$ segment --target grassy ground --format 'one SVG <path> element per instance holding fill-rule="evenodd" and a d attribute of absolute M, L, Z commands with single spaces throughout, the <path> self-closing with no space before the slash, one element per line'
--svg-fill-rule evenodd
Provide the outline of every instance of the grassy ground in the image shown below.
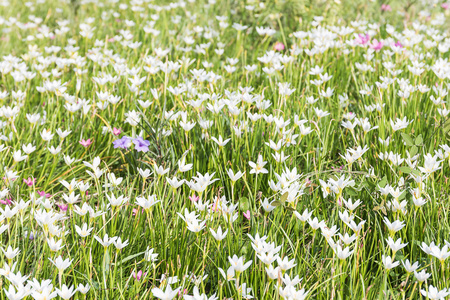
<path fill-rule="evenodd" d="M 1 225 L 1 299 L 49 299 L 56 297 L 79 299 L 354 299 L 439 299 L 446 297 L 450 282 L 449 261 L 449 165 L 447 93 L 450 72 L 447 3 L 436 1 L 382 3 L 378 1 L 175 1 L 31 1 L 23 4 L 0 1 L 0 103 Z"/>

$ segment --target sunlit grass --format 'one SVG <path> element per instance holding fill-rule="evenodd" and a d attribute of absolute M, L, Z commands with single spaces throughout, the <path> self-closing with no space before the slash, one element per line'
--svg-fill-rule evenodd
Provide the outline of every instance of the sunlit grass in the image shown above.
<path fill-rule="evenodd" d="M 34 1 L 23 4 L 2 2 L 0 8 L 0 118 L 0 168 L 3 177 L 0 194 L 1 299 L 237 299 L 445 299 L 449 286 L 449 165 L 447 92 L 450 67 L 448 60 L 448 5 L 444 3 L 341 1 L 277 1 L 262 2 L 204 1 Z"/>

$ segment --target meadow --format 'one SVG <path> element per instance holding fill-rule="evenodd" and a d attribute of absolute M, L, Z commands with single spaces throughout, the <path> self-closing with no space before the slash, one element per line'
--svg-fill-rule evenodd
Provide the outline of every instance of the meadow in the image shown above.
<path fill-rule="evenodd" d="M 450 121 L 447 107 L 450 72 L 450 2 L 431 0 L 418 1 L 308 0 L 179 0 L 174 2 L 159 0 L 0 0 L 0 299 L 183 299 L 188 300 L 271 299 L 448 299 L 450 295 Z"/>

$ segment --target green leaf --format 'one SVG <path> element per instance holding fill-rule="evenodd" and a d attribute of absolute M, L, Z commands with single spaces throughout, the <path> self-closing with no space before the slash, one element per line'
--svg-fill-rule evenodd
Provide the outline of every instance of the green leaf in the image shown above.
<path fill-rule="evenodd" d="M 410 154 L 411 156 L 415 156 L 416 155 L 418 151 L 418 147 L 414 145 L 411 149 Z"/>
<path fill-rule="evenodd" d="M 239 206 L 241 211 L 247 211 L 249 208 L 249 203 L 248 198 L 244 197 L 240 198 L 239 202 Z"/>
<path fill-rule="evenodd" d="M 141 255 L 145 253 L 145 252 L 146 251 L 142 252 L 125 257 L 122 261 L 121 259 L 120 263 L 122 264 Z"/>
<path fill-rule="evenodd" d="M 357 186 L 359 187 L 354 189 L 357 191 L 359 191 L 364 190 L 362 189 L 369 186 L 369 183 L 366 181 L 362 181 L 364 182 L 361 182 L 359 186 Z"/>
<path fill-rule="evenodd" d="M 282 203 L 284 203 L 285 202 L 287 198 L 289 193 L 287 192 L 286 192 L 281 196 L 280 201 Z"/>
<path fill-rule="evenodd" d="M 409 167 L 403 166 L 399 168 L 399 170 L 407 174 L 411 173 L 412 169 Z"/>
<path fill-rule="evenodd" d="M 101 288 L 100 283 L 96 281 L 92 281 L 92 287 L 97 290 L 100 290 Z"/>
<path fill-rule="evenodd" d="M 416 146 L 422 145 L 423 141 L 423 139 L 422 134 L 419 134 L 416 138 L 414 142 Z"/>
<path fill-rule="evenodd" d="M 421 176 L 421 175 L 420 171 L 416 170 L 413 170 L 410 172 L 416 176 Z"/>
<path fill-rule="evenodd" d="M 379 183 L 378 186 L 382 188 L 384 188 L 386 186 L 387 182 L 387 178 L 385 175 Z"/>
<path fill-rule="evenodd" d="M 396 252 L 396 253 L 395 257 L 397 261 L 402 261 L 406 258 L 405 257 L 401 252 Z"/>
<path fill-rule="evenodd" d="M 381 210 L 384 215 L 388 215 L 387 214 L 385 207 L 382 205 L 378 205 L 380 206 L 375 206 L 373 209 L 373 211 L 376 211 Z"/>
<path fill-rule="evenodd" d="M 350 196 L 354 197 L 358 195 L 353 189 L 349 188 L 347 190 L 346 188 L 346 193 Z"/>
<path fill-rule="evenodd" d="M 106 251 L 105 254 L 103 263 L 104 263 L 103 267 L 106 273 L 109 273 L 110 269 L 110 265 L 111 259 L 109 252 L 110 251 Z"/>
<path fill-rule="evenodd" d="M 273 206 L 277 207 L 281 205 L 281 202 L 279 201 L 274 201 L 270 204 Z"/>
<path fill-rule="evenodd" d="M 407 134 L 402 132 L 401 134 L 405 143 L 409 146 L 413 146 L 414 145 L 413 140 L 410 135 Z"/>
<path fill-rule="evenodd" d="M 450 118 L 449 118 L 444 122 L 443 127 L 443 129 L 445 133 L 450 134 Z"/>

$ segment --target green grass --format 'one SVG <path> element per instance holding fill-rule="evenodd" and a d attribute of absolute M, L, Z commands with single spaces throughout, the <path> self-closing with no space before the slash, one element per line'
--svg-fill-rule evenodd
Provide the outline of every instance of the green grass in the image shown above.
<path fill-rule="evenodd" d="M 0 255 L 2 299 L 7 299 L 7 290 L 13 287 L 29 299 L 38 299 L 36 286 L 26 282 L 50 280 L 49 293 L 64 286 L 90 285 L 88 293 L 75 292 L 74 299 L 156 299 L 156 288 L 166 290 L 170 276 L 178 279 L 169 286 L 180 291 L 174 299 L 182 299 L 182 294 L 192 295 L 195 287 L 213 299 L 248 299 L 242 288 L 244 282 L 254 299 L 305 299 L 300 295 L 285 298 L 278 288 L 308 291 L 306 299 L 427 299 L 419 290 L 450 288 L 449 261 L 436 259 L 436 253 L 449 242 L 449 152 L 440 146 L 447 145 L 449 126 L 446 114 L 437 110 L 447 108 L 448 70 L 448 9 L 418 2 L 392 1 L 390 11 L 381 11 L 381 1 L 215 1 L 176 2 L 160 1 L 44 1 L 24 5 L 13 2 L 0 7 L 0 93 L 0 136 L 1 201 L 1 224 L 0 247 L 21 250 L 13 259 Z M 277 256 L 295 261 L 295 266 L 271 280 L 251 240 L 257 235 L 266 237 L 266 242 L 280 247 Z M 355 225 L 365 222 L 349 246 L 353 254 L 341 261 L 333 249 L 342 235 L 355 233 L 342 219 L 345 211 L 354 217 Z M 115 149 L 113 142 L 124 136 L 141 137 L 149 142 L 147 152 L 138 152 L 133 142 L 128 149 Z M 218 270 L 227 272 L 233 254 L 252 264 L 228 282 Z M 370 32 L 371 39 L 385 42 L 380 52 L 354 42 L 358 35 Z M 417 272 L 424 270 L 431 275 L 423 284 L 402 265 L 407 260 L 421 264 Z M 196 233 L 188 229 L 185 213 L 194 212 L 206 226 Z M 93 237 L 106 235 L 129 242 L 119 251 L 114 244 L 105 247 Z M 316 230 L 298 218 L 306 209 L 324 225 Z M 326 189 L 320 184 L 342 178 L 353 182 L 342 189 Z M 160 201 L 144 211 L 137 203 L 137 198 L 153 196 Z M 367 151 L 351 163 L 344 158 L 348 150 L 367 147 Z M 30 143 L 37 148 L 22 161 L 14 153 Z M 402 221 L 405 226 L 395 233 L 389 230 L 383 218 Z M 69 267 L 60 272 L 52 262 L 59 256 L 72 261 Z M 256 163 L 260 155 L 267 173 L 252 174 L 251 162 Z M 310 73 L 317 65 L 332 78 L 315 84 L 321 77 Z M 412 123 L 394 132 L 390 122 L 405 118 Z M 394 252 L 386 241 L 390 237 L 408 245 Z M 401 264 L 388 271 L 382 260 L 388 255 Z M 175 189 L 166 180 L 175 178 L 200 184 L 185 184 Z M 220 227 L 228 233 L 219 243 L 210 232 Z M 84 238 L 77 233 L 76 227 L 85 224 L 93 230 Z M 110 206 L 111 195 L 127 197 L 120 206 Z M 275 32 L 272 36 L 258 34 L 256 27 L 271 27 Z M 362 203 L 351 212 L 342 202 L 351 199 Z M 437 169 L 428 173 L 429 153 L 437 159 Z M 422 250 L 423 243 L 438 245 L 431 256 Z M 228 174 L 229 170 L 246 172 L 234 183 Z M 413 192 L 427 201 L 421 208 L 414 205 Z M 102 108 L 102 92 L 121 98 L 116 104 L 110 96 Z M 352 131 L 343 127 L 342 121 L 360 121 Z M 261 207 L 266 198 L 276 207 L 268 213 Z M 302 278 L 301 282 L 292 286 L 280 277 Z M 394 159 L 381 159 L 390 152 L 404 160 L 398 165 Z M 50 238 L 61 242 L 61 249 L 52 252 Z M 330 242 L 324 235 L 335 225 L 337 229 Z M 420 63 L 423 72 L 416 76 L 410 67 Z M 84 203 L 93 209 L 88 214 L 79 213 Z M 284 162 L 276 162 L 274 154 L 289 156 Z M 231 139 L 221 147 L 212 138 Z M 232 27 L 233 23 L 249 26 L 240 32 Z M 285 50 L 273 51 L 276 42 L 284 43 Z M 395 54 L 391 45 L 398 41 L 403 46 Z M 383 77 L 396 81 L 379 88 Z M 47 142 L 42 136 L 48 130 L 55 136 Z M 72 131 L 62 139 L 56 129 Z M 77 182 L 75 187 L 65 187 L 60 181 Z M 159 176 L 155 168 L 161 166 L 169 171 Z M 196 124 L 189 132 L 182 128 L 188 122 Z M 269 142 L 281 143 L 278 151 L 271 149 Z M 60 146 L 60 151 L 53 155 L 47 148 Z M 388 185 L 392 187 L 389 196 L 380 191 Z M 39 114 L 39 121 L 30 123 L 31 114 Z M 193 168 L 180 171 L 183 160 Z M 79 141 L 91 139 L 92 143 L 85 148 Z M 329 113 L 319 119 L 316 109 Z M 150 248 L 158 259 L 148 260 Z M 88 23 L 93 37 L 84 35 Z M 72 113 L 68 107 L 85 104 Z M 372 66 L 372 70 L 364 71 L 359 64 Z M 145 108 L 137 100 L 153 102 Z M 151 171 L 146 179 L 140 174 L 147 169 Z M 443 102 L 436 104 L 431 100 L 441 96 Z M 237 219 L 230 222 L 232 206 Z M 428 91 L 417 90 L 418 85 L 429 87 Z M 128 43 L 142 43 L 132 50 Z M 15 263 L 15 269 L 8 275 L 7 269 Z M 18 272 L 29 279 L 17 280 Z M 387 146 L 378 140 L 390 138 Z M 101 176 L 91 177 L 94 168 Z M 136 113 L 140 121 L 129 120 Z M 131 275 L 142 271 L 142 278 Z M 65 156 L 75 159 L 70 165 Z M 8 215 L 12 208 L 22 209 Z M 20 200 L 29 203 L 23 209 Z M 403 71 L 395 76 L 391 70 Z M 328 97 L 327 87 L 334 90 Z"/>

